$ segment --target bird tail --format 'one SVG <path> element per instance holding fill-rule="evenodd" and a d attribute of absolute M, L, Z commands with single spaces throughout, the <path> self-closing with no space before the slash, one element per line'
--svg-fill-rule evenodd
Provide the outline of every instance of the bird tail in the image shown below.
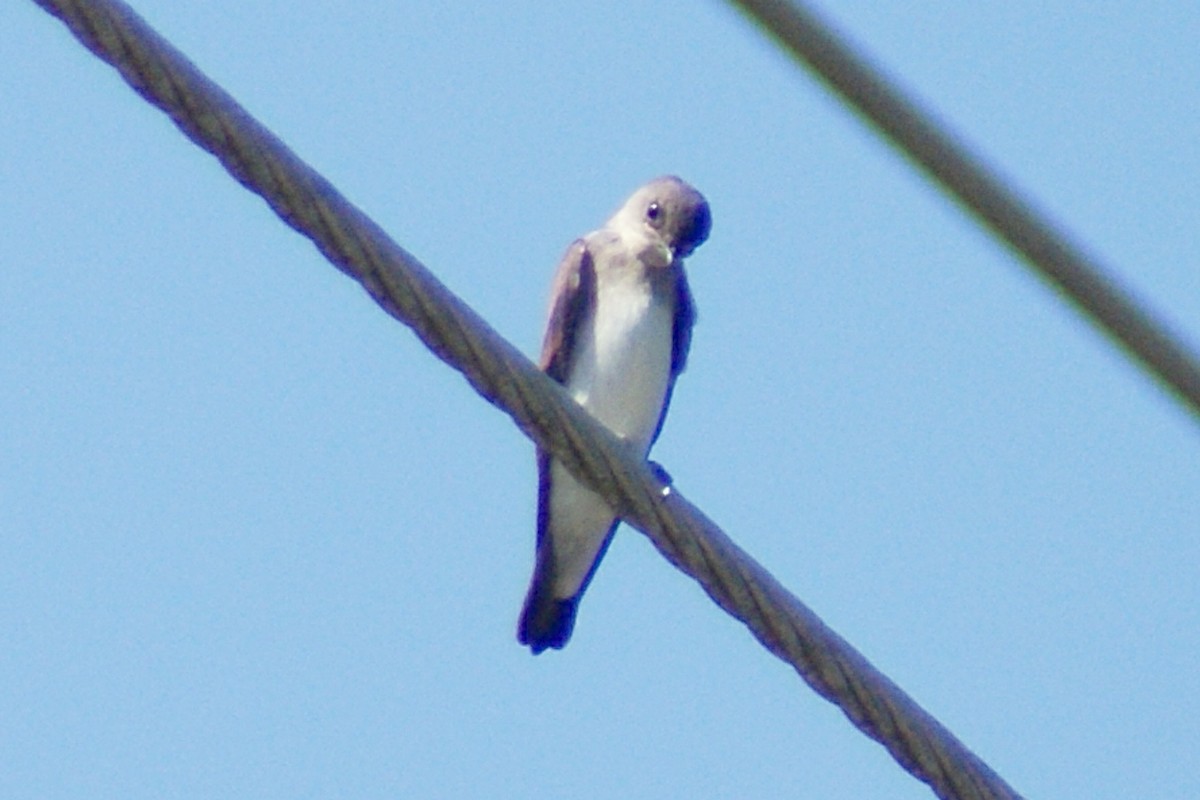
<path fill-rule="evenodd" d="M 575 620 L 579 596 L 563 599 L 554 597 L 551 590 L 553 584 L 548 575 L 542 575 L 542 569 L 537 569 L 527 595 L 518 628 L 518 639 L 521 644 L 529 646 L 535 656 L 548 648 L 562 649 L 571 636 Z"/>

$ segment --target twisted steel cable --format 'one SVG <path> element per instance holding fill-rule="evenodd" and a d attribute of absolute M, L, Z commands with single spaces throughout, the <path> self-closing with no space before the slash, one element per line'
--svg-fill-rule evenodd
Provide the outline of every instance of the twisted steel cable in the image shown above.
<path fill-rule="evenodd" d="M 627 520 L 647 535 L 668 560 L 696 580 L 723 609 L 743 622 L 769 650 L 793 666 L 810 686 L 841 709 L 859 729 L 883 744 L 901 765 L 946 800 L 1019 797 L 991 769 L 816 616 L 676 491 L 664 492 L 651 468 L 587 413 L 370 220 L 294 154 L 118 0 L 34 0 L 62 21 L 85 46 L 114 67 L 141 95 L 168 114 L 190 139 L 215 155 L 237 180 L 267 201 L 285 222 L 310 239 L 336 266 L 358 281 L 387 312 L 411 327 L 433 352 L 462 373 L 481 395 L 510 415 L 523 431 L 601 495 Z"/>
<path fill-rule="evenodd" d="M 1146 308 L 1140 305 L 1101 265 L 982 164 L 980 160 L 855 51 L 812 11 L 788 0 L 732 0 L 763 27 L 789 53 L 808 66 L 863 117 L 996 236 L 1021 256 L 1039 277 L 1049 282 L 1129 355 L 1178 398 L 1193 416 L 1200 418 L 1200 359 Z"/>

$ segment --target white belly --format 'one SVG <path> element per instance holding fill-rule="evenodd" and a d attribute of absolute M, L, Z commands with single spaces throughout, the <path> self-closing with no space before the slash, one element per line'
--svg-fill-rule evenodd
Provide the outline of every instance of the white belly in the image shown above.
<path fill-rule="evenodd" d="M 578 402 L 600 421 L 620 436 L 637 445 L 643 452 L 647 450 L 659 419 L 669 380 L 672 345 L 673 310 L 667 302 L 653 302 L 649 286 L 642 281 L 628 280 L 604 287 L 598 294 L 597 308 L 589 330 L 581 331 L 580 349 L 567 387 Z"/>

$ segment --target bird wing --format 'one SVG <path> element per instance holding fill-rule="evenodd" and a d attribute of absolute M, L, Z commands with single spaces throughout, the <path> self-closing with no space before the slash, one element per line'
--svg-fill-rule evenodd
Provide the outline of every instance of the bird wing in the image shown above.
<path fill-rule="evenodd" d="M 685 368 L 691 342 L 692 332 L 696 319 L 695 307 L 685 273 L 680 266 L 675 284 L 676 293 L 672 335 L 671 371 L 660 416 L 651 440 L 651 445 L 656 441 L 663 427 L 670 404 L 676 380 Z"/>
<path fill-rule="evenodd" d="M 556 382 L 565 383 L 569 375 L 574 355 L 575 336 L 580 326 L 581 318 L 593 300 L 596 289 L 596 280 L 592 257 L 585 242 L 581 239 L 574 242 L 565 253 L 556 271 L 552 286 L 549 316 L 538 366 Z"/>

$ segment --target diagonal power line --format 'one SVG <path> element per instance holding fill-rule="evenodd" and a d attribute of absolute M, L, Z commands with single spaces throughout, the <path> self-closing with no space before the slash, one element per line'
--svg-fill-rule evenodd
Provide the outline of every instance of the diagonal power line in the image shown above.
<path fill-rule="evenodd" d="M 118 0 L 35 0 L 43 8 L 60 19 L 83 44 L 115 68 L 132 87 L 167 114 L 191 140 L 217 157 L 238 181 L 264 198 L 283 220 L 312 241 L 331 262 L 359 282 L 383 309 L 410 327 L 433 352 L 464 375 L 479 394 L 509 414 L 524 433 L 557 458 L 650 539 L 671 563 L 696 580 L 720 607 L 746 624 L 763 645 L 794 668 L 813 689 L 839 707 L 860 730 L 883 744 L 900 765 L 946 799 L 1018 798 L 1015 791 L 932 717 L 825 624 L 676 491 L 664 496 L 648 465 L 593 418 L 363 214 Z"/>
<path fill-rule="evenodd" d="M 1181 400 L 1194 417 L 1200 417 L 1200 362 L 1192 352 L 1110 277 L 1106 270 L 1002 182 L 974 156 L 846 43 L 815 13 L 787 0 L 733 0 L 798 60 L 802 61 L 899 149 L 996 236 L 1017 252 L 1037 274 L 1063 293 L 1087 317 Z"/>

